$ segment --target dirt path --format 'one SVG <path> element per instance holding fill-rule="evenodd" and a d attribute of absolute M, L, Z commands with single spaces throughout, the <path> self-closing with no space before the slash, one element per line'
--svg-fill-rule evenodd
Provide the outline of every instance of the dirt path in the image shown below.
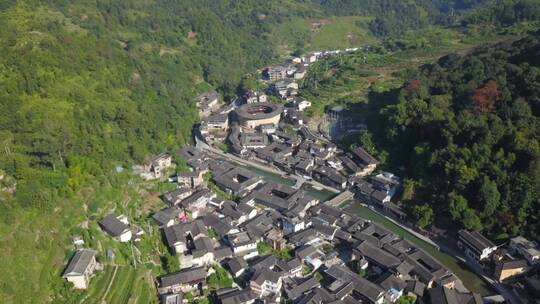
<path fill-rule="evenodd" d="M 106 290 L 103 295 L 101 303 L 108 303 L 105 300 L 106 297 L 113 283 L 117 272 L 118 266 L 115 266 L 114 272 L 108 285 Z"/>

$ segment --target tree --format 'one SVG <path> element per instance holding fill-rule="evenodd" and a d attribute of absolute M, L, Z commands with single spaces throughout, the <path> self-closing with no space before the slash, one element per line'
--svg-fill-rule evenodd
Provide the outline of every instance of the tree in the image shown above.
<path fill-rule="evenodd" d="M 166 254 L 161 257 L 162 266 L 164 270 L 168 273 L 174 272 L 180 270 L 180 265 L 178 257 L 167 252 Z"/>
<path fill-rule="evenodd" d="M 263 255 L 269 254 L 273 251 L 272 246 L 264 242 L 259 242 L 257 245 L 258 254 L 262 256 Z"/>
<path fill-rule="evenodd" d="M 377 151 L 376 152 L 375 146 L 372 139 L 372 135 L 369 131 L 365 130 L 361 130 L 358 139 L 359 146 L 361 146 L 367 152 L 372 155 L 375 155 Z"/>
<path fill-rule="evenodd" d="M 451 215 L 453 220 L 460 221 L 461 221 L 463 217 L 463 213 L 469 208 L 466 198 L 460 195 L 455 192 L 451 192 L 448 196 L 448 201 L 449 211 Z"/>
<path fill-rule="evenodd" d="M 219 237 L 213 228 L 208 228 L 207 230 L 209 238 L 216 240 L 219 240 Z"/>
<path fill-rule="evenodd" d="M 502 93 L 499 91 L 497 83 L 493 80 L 489 80 L 486 85 L 477 89 L 474 93 L 472 98 L 474 106 L 475 113 L 484 113 L 494 111 L 496 102 L 500 99 Z"/>
<path fill-rule="evenodd" d="M 423 205 L 418 205 L 413 208 L 413 215 L 416 222 L 419 227 L 424 228 L 432 224 L 433 220 L 433 210 L 429 205 L 425 204 Z"/>
<path fill-rule="evenodd" d="M 364 279 L 367 275 L 367 273 L 364 269 L 360 269 L 358 272 L 358 274 L 360 277 L 364 277 Z"/>
<path fill-rule="evenodd" d="M 498 207 L 500 203 L 500 194 L 497 188 L 497 184 L 489 179 L 489 177 L 485 176 L 484 177 L 478 193 L 477 199 L 481 205 L 482 213 L 482 218 L 487 218 L 491 217 Z"/>
<path fill-rule="evenodd" d="M 416 184 L 414 180 L 410 179 L 406 178 L 408 179 L 404 179 L 403 186 L 402 196 L 402 200 L 406 200 L 404 201 L 410 200 L 414 197 L 415 189 L 415 184 Z"/>
<path fill-rule="evenodd" d="M 233 282 L 228 273 L 224 268 L 216 265 L 217 266 L 213 266 L 214 272 L 208 277 L 207 281 L 210 289 L 215 290 L 223 288 L 229 288 L 231 287 Z"/>
<path fill-rule="evenodd" d="M 478 231 L 482 230 L 483 228 L 481 220 L 477 215 L 474 209 L 468 208 L 463 212 L 462 218 L 462 222 L 465 228 L 469 230 Z"/>
<path fill-rule="evenodd" d="M 416 298 L 411 296 L 405 295 L 403 296 L 401 296 L 396 303 L 397 304 L 412 304 L 416 303 Z"/>

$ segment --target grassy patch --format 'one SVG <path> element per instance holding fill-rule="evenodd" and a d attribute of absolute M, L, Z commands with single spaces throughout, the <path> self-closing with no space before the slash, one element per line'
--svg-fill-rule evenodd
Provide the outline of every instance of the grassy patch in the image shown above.
<path fill-rule="evenodd" d="M 131 267 L 119 267 L 114 281 L 106 297 L 108 303 L 127 303 L 131 295 L 132 290 L 134 283 L 135 278 L 137 274 L 137 270 Z"/>
<path fill-rule="evenodd" d="M 106 266 L 102 272 L 97 273 L 95 277 L 91 279 L 89 288 L 88 292 L 88 296 L 85 303 L 99 303 L 103 296 L 108 286 L 108 285 L 112 278 L 114 273 L 114 266 Z"/>
<path fill-rule="evenodd" d="M 323 25 L 318 32 L 314 33 L 309 49 L 314 50 L 337 49 L 349 48 L 377 43 L 377 39 L 371 36 L 368 31 L 368 23 L 372 19 L 368 17 L 349 16 L 345 17 L 339 17 L 331 18 L 328 24 Z"/>

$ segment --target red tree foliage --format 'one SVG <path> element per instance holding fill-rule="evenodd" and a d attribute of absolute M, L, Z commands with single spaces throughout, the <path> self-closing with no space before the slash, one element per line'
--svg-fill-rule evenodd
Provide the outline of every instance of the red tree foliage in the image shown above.
<path fill-rule="evenodd" d="M 409 92 L 409 93 L 418 91 L 418 90 L 421 86 L 421 82 L 420 80 L 412 79 L 414 80 L 409 80 L 406 85 L 405 88 L 406 91 Z"/>
<path fill-rule="evenodd" d="M 484 113 L 493 111 L 495 109 L 495 105 L 501 96 L 501 92 L 499 91 L 497 83 L 493 80 L 489 80 L 483 87 L 476 89 L 472 98 L 475 112 L 480 113 Z"/>

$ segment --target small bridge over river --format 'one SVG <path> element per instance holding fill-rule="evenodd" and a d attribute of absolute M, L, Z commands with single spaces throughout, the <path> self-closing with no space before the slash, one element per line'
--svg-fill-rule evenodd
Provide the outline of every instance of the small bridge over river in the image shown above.
<path fill-rule="evenodd" d="M 342 203 L 352 199 L 354 196 L 354 195 L 351 191 L 345 190 L 347 191 L 342 192 L 338 195 L 325 203 L 325 204 L 329 205 L 333 207 L 339 207 Z"/>

